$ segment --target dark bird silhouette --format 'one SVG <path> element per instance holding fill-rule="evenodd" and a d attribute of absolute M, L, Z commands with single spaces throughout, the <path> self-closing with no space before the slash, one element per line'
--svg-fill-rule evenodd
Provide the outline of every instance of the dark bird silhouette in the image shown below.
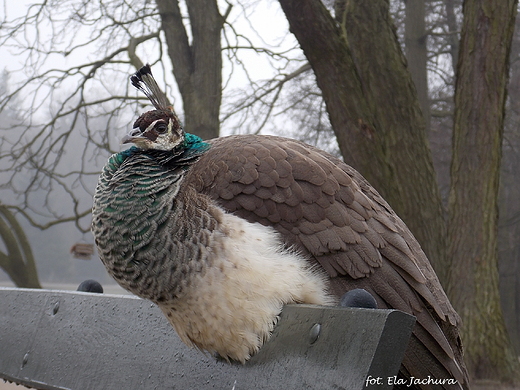
<path fill-rule="evenodd" d="M 467 378 L 458 331 L 460 320 L 445 294 L 421 247 L 405 225 L 371 185 L 350 166 L 323 151 L 295 140 L 272 136 L 243 135 L 220 138 L 206 142 L 183 131 L 179 121 L 152 76 L 148 65 L 131 77 L 132 83 L 149 97 L 156 109 L 141 115 L 122 142 L 136 145 L 111 157 L 101 174 L 94 199 L 92 228 L 101 259 L 109 272 L 122 287 L 157 304 L 186 343 L 229 359 L 244 362 L 259 349 L 268 337 L 285 303 L 335 304 L 346 291 L 363 289 L 373 296 L 379 308 L 395 308 L 414 315 L 417 320 L 400 372 L 401 377 L 449 379 L 456 385 L 425 385 L 420 388 L 467 388 Z"/>

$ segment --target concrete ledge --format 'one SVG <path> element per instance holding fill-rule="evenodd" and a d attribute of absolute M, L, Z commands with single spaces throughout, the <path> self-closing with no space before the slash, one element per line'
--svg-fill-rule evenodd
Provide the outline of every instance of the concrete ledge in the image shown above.
<path fill-rule="evenodd" d="M 385 378 L 396 376 L 416 318 L 400 311 L 293 305 L 286 306 L 269 342 L 245 365 L 222 362 L 184 345 L 157 307 L 149 302 L 131 296 L 105 295 L 65 291 L 0 288 L 0 378 L 40 389 L 102 389 L 106 390 L 161 389 L 284 389 L 364 389 L 369 376 Z M 383 384 L 378 389 L 389 388 Z"/>

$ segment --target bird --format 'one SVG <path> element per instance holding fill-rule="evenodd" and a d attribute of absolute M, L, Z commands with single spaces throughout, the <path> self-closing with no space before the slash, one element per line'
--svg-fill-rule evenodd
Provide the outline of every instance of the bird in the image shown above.
<path fill-rule="evenodd" d="M 452 306 L 421 247 L 405 224 L 372 186 L 354 168 L 324 151 L 294 139 L 265 135 L 233 135 L 205 141 L 185 131 L 174 110 L 154 79 L 149 64 L 130 76 L 131 84 L 147 96 L 155 108 L 140 115 L 121 143 L 134 146 L 110 156 L 100 175 L 93 200 L 92 230 L 100 258 L 110 275 L 125 289 L 158 305 L 185 344 L 230 360 L 245 363 L 269 338 L 284 305 L 294 303 L 337 306 L 343 294 L 354 289 L 363 289 L 375 299 L 378 308 L 390 308 L 413 314 L 417 319 L 398 375 L 403 378 L 439 378 L 451 383 L 440 387 L 420 383 L 416 388 L 469 389 L 459 332 L 460 318 Z"/>

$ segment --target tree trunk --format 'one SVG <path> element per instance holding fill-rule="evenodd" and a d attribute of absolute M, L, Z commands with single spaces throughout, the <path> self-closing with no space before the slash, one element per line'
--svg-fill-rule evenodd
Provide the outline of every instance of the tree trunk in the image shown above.
<path fill-rule="evenodd" d="M 21 227 L 16 220 L 13 214 L 5 206 L 0 206 L 0 236 L 4 242 L 6 249 L 6 253 L 0 252 L 0 266 L 9 276 L 16 286 L 27 288 L 42 288 L 39 282 L 35 264 L 30 245 Z"/>
<path fill-rule="evenodd" d="M 409 227 L 421 244 L 443 283 L 446 257 L 445 227 L 442 206 L 431 156 L 427 143 L 424 121 L 410 74 L 406 68 L 406 61 L 399 45 L 390 16 L 386 0 L 358 0 L 337 2 L 336 13 L 340 28 L 320 0 L 279 0 L 290 25 L 314 71 L 325 101 L 332 125 L 345 161 L 359 170 L 390 204 Z"/>
<path fill-rule="evenodd" d="M 517 16 L 511 51 L 510 80 L 508 86 L 508 92 L 504 134 L 499 197 L 499 224 L 498 237 L 499 259 L 499 283 L 502 308 L 507 329 L 516 352 L 520 355 L 520 239 L 520 201 L 520 183 L 518 179 L 520 175 L 520 129 L 520 64 L 518 60 L 520 56 L 520 19 Z"/>
<path fill-rule="evenodd" d="M 460 43 L 458 35 L 458 29 L 456 17 L 454 7 L 454 0 L 445 0 L 446 18 L 447 23 L 449 31 L 449 51 L 451 59 L 454 74 L 455 74 L 457 67 L 459 48 Z"/>
<path fill-rule="evenodd" d="M 451 174 L 451 188 L 449 200 L 449 257 L 451 264 L 449 279 L 449 294 L 463 321 L 462 337 L 466 352 L 466 361 L 470 374 L 474 379 L 489 378 L 512 381 L 518 368 L 505 328 L 499 299 L 497 253 L 497 236 L 499 175 L 509 61 L 509 56 L 516 12 L 517 0 L 466 0 L 464 4 L 464 16 L 458 65 L 455 99 L 455 109 Z"/>
<path fill-rule="evenodd" d="M 221 33 L 224 20 L 220 14 L 215 0 L 186 0 L 191 31 L 191 45 L 189 40 L 180 10 L 178 0 L 155 0 L 160 14 L 168 48 L 168 53 L 173 65 L 173 70 L 183 101 L 185 128 L 187 132 L 196 134 L 204 139 L 216 138 L 219 134 L 220 124 L 219 116 L 222 93 L 222 70 Z"/>
<path fill-rule="evenodd" d="M 426 131 L 429 132 L 430 124 L 430 102 L 428 92 L 427 69 L 427 44 L 428 36 L 426 29 L 425 0 L 405 0 L 406 7 L 405 16 L 405 40 L 406 56 L 409 70 L 417 91 L 419 102 L 426 126 Z"/>

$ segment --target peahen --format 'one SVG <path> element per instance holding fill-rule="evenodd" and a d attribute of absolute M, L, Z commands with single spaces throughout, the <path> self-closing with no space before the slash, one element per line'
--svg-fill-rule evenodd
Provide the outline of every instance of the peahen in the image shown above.
<path fill-rule="evenodd" d="M 390 207 L 360 174 L 340 160 L 316 148 L 294 140 L 272 136 L 244 135 L 224 137 L 205 142 L 196 136 L 184 132 L 180 122 L 157 85 L 147 64 L 131 77 L 132 84 L 147 95 L 156 109 L 141 115 L 122 142 L 135 144 L 131 148 L 110 157 L 100 177 L 94 198 L 92 228 L 100 257 L 108 271 L 123 288 L 158 305 L 185 343 L 232 360 L 244 362 L 261 347 L 270 334 L 283 305 L 291 303 L 335 304 L 346 291 L 363 288 L 374 296 L 380 308 L 394 308 L 416 315 L 417 321 L 400 373 L 403 377 L 457 379 L 458 385 L 445 388 L 467 388 L 467 377 L 458 330 L 460 320 L 450 303 L 418 242 Z"/>

